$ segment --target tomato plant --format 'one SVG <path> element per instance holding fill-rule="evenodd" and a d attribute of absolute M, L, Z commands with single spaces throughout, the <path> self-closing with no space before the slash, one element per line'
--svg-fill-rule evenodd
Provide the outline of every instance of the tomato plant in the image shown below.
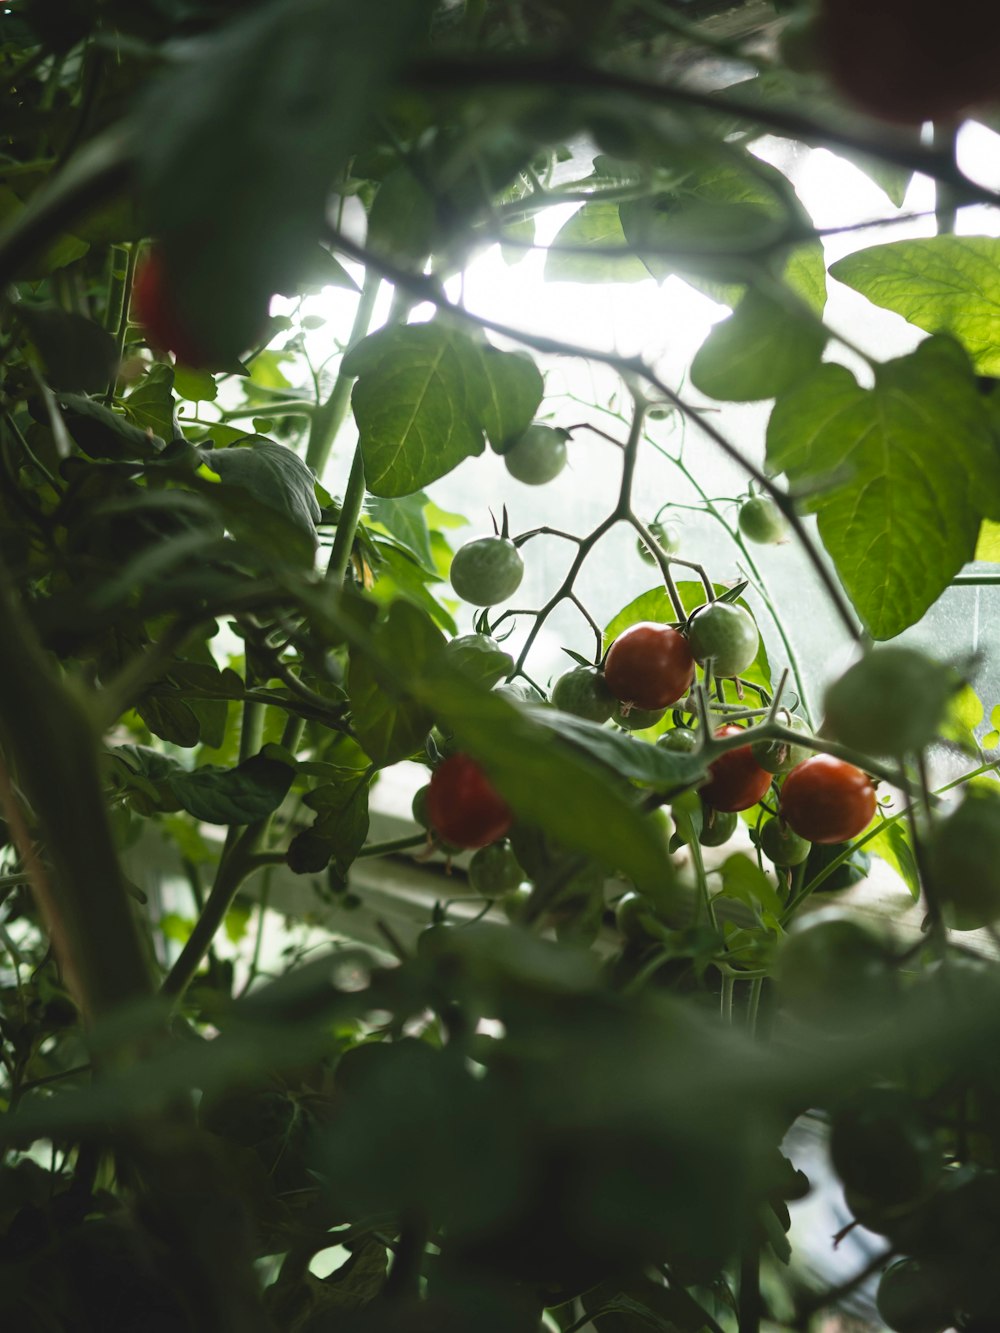
<path fill-rule="evenodd" d="M 459 752 L 446 759 L 433 773 L 427 790 L 426 809 L 431 826 L 445 841 L 458 847 L 478 848 L 497 841 L 509 830 L 512 820 L 511 810 L 496 791 L 478 764 L 469 756 Z"/>
<path fill-rule="evenodd" d="M 671 626 L 646 622 L 641 622 L 631 626 L 618 636 L 608 651 L 604 665 L 606 684 L 616 699 L 644 710 L 665 709 L 686 695 L 694 678 L 695 662 L 686 638 Z"/>
<path fill-rule="evenodd" d="M 770 788 L 772 777 L 768 771 L 760 767 L 753 755 L 751 748 L 749 744 L 726 751 L 709 765 L 709 781 L 700 788 L 700 795 L 705 804 L 719 811 L 730 812 L 745 810 L 761 801 Z M 716 736 L 722 738 L 742 734 L 743 729 L 733 725 L 725 725 L 716 730 Z"/>
<path fill-rule="evenodd" d="M 998 25 L 991 7 L 730 0 L 619 5 L 431 0 L 197 0 L 149 5 L 8 0 L 0 50 L 0 884 L 0 1328 L 172 1327 L 225 1333 L 299 1333 L 346 1323 L 367 1329 L 718 1328 L 793 1330 L 839 1312 L 853 1274 L 829 1269 L 803 1290 L 795 1205 L 809 1187 L 819 1210 L 832 1172 L 854 1219 L 884 1234 L 894 1257 L 878 1299 L 892 1327 L 997 1327 L 1000 981 L 987 936 L 1000 920 L 995 621 L 1000 512 L 997 191 L 989 185 Z M 798 1165 L 804 1111 L 831 1151 Z M 878 1321 L 859 1260 L 851 1309 Z M 839 916 L 814 915 L 817 895 L 848 888 Z"/>

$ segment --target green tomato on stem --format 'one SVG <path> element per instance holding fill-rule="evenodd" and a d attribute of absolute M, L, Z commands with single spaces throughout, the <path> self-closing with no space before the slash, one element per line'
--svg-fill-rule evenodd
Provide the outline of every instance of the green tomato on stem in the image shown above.
<path fill-rule="evenodd" d="M 759 633 L 752 617 L 742 608 L 726 602 L 715 601 L 704 604 L 693 612 L 688 622 L 688 639 L 695 661 L 704 667 L 711 665 L 714 676 L 725 678 L 736 676 L 747 669 L 755 660 L 759 647 Z"/>
<path fill-rule="evenodd" d="M 553 480 L 563 469 L 567 461 L 566 441 L 569 437 L 566 431 L 540 423 L 533 423 L 505 452 L 503 456 L 506 468 L 514 478 L 527 485 L 543 485 Z"/>
<path fill-rule="evenodd" d="M 666 555 L 675 555 L 680 547 L 680 534 L 675 525 L 658 521 L 654 521 L 648 525 L 648 530 Z M 652 565 L 657 563 L 655 555 L 641 538 L 637 538 L 636 543 L 637 551 L 641 559 L 646 563 Z"/>
<path fill-rule="evenodd" d="M 616 701 L 607 686 L 601 668 L 580 666 L 565 673 L 556 680 L 551 692 L 551 703 L 560 710 L 597 723 L 603 723 L 609 720 L 614 712 Z"/>
<path fill-rule="evenodd" d="M 450 570 L 450 579 L 454 590 L 459 597 L 475 606 L 491 606 L 506 601 L 516 592 L 522 581 L 524 570 L 523 558 L 509 537 L 489 536 L 465 544 L 455 553 Z"/>
<path fill-rule="evenodd" d="M 751 743 L 751 752 L 759 766 L 774 774 L 783 774 L 789 772 L 799 764 L 808 758 L 811 752 L 807 747 L 781 740 L 759 740 Z M 784 719 L 779 713 L 778 720 L 792 730 L 805 733 L 808 729 L 803 719 L 793 714 Z"/>
<path fill-rule="evenodd" d="M 789 524 L 773 500 L 765 496 L 753 496 L 741 505 L 738 515 L 738 526 L 740 531 L 748 540 L 761 545 L 777 545 L 787 543 L 789 536 Z"/>

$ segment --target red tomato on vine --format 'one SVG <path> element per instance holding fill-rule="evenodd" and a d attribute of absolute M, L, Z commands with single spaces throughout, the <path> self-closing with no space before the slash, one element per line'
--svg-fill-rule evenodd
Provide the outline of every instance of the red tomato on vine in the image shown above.
<path fill-rule="evenodd" d="M 875 814 L 876 794 L 871 779 L 854 765 L 826 754 L 815 754 L 792 769 L 785 779 L 781 793 L 781 814 L 793 832 L 810 842 L 824 844 L 850 841 L 866 829 Z"/>
<path fill-rule="evenodd" d="M 462 848 L 479 848 L 494 842 L 507 833 L 513 821 L 512 811 L 492 785 L 479 765 L 468 755 L 458 752 L 446 759 L 433 773 L 427 790 L 426 809 L 431 826 L 443 841 Z"/>
<path fill-rule="evenodd" d="M 195 368 L 207 364 L 204 352 L 179 315 L 175 306 L 171 278 L 163 250 L 153 246 L 138 264 L 134 277 L 131 298 L 131 314 L 135 321 L 143 326 L 150 344 L 160 350 L 172 352 L 182 364 Z"/>
<path fill-rule="evenodd" d="M 772 780 L 772 774 L 759 765 L 748 744 L 726 752 L 709 765 L 710 780 L 698 791 L 704 802 L 715 809 L 727 812 L 736 812 L 747 809 L 756 804 L 766 795 Z M 716 736 L 721 738 L 744 733 L 744 728 L 727 724 L 717 729 Z"/>
<path fill-rule="evenodd" d="M 606 656 L 604 667 L 606 684 L 615 698 L 644 710 L 663 709 L 678 701 L 689 689 L 695 676 L 695 662 L 687 639 L 671 626 L 652 622 L 640 622 L 624 630 L 613 643 Z"/>

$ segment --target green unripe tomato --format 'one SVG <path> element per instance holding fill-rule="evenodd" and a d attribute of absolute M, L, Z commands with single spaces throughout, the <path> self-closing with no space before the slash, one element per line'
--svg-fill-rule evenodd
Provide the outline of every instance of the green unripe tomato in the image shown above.
<path fill-rule="evenodd" d="M 527 884 L 522 884 L 505 892 L 501 900 L 501 907 L 508 920 L 513 923 L 519 921 L 524 907 L 532 895 L 532 887 Z"/>
<path fill-rule="evenodd" d="M 870 1205 L 897 1209 L 916 1202 L 933 1187 L 941 1174 L 942 1159 L 931 1129 L 914 1099 L 897 1089 L 875 1087 L 854 1096 L 834 1113 L 830 1136 L 830 1155 L 835 1169 L 845 1189 L 864 1198 Z"/>
<path fill-rule="evenodd" d="M 769 740 L 760 740 L 751 743 L 751 751 L 756 762 L 768 772 L 780 774 L 789 772 L 795 767 L 809 757 L 811 752 L 808 748 L 783 741 Z M 805 721 L 796 715 L 792 715 L 783 723 L 793 730 L 807 732 Z"/>
<path fill-rule="evenodd" d="M 775 865 L 781 867 L 793 867 L 805 862 L 811 850 L 812 844 L 795 833 L 778 818 L 770 818 L 761 826 L 759 843 L 762 853 Z"/>
<path fill-rule="evenodd" d="M 660 522 L 653 522 L 648 525 L 650 533 L 667 555 L 675 555 L 680 548 L 680 535 L 677 528 L 671 524 Z M 653 565 L 657 563 L 654 554 L 641 538 L 637 538 L 636 545 L 639 556 L 646 563 Z"/>
<path fill-rule="evenodd" d="M 953 670 L 908 647 L 891 645 L 872 649 L 827 689 L 824 703 L 827 732 L 844 744 L 863 753 L 898 757 L 922 749 L 935 739 L 958 683 Z"/>
<path fill-rule="evenodd" d="M 668 750 L 680 753 L 691 753 L 698 748 L 699 741 L 697 735 L 692 729 L 685 727 L 674 727 L 657 738 L 656 744 Z"/>
<path fill-rule="evenodd" d="M 491 606 L 507 600 L 516 592 L 523 578 L 524 566 L 520 553 L 508 538 L 492 536 L 475 540 L 464 545 L 456 552 L 451 565 L 450 577 L 453 588 L 460 598 L 476 606 Z"/>
<path fill-rule="evenodd" d="M 783 514 L 772 500 L 764 496 L 756 496 L 749 499 L 741 506 L 738 516 L 738 524 L 740 531 L 748 540 L 760 545 L 778 545 L 787 542 L 789 534 L 789 526 Z"/>
<path fill-rule="evenodd" d="M 693 656 L 701 666 L 711 663 L 715 677 L 730 677 L 738 675 L 753 663 L 759 649 L 759 633 L 751 616 L 741 608 L 726 602 L 716 601 L 704 604 L 693 613 L 688 623 L 688 638 Z"/>
<path fill-rule="evenodd" d="M 559 677 L 552 688 L 551 701 L 554 706 L 564 712 L 598 723 L 603 723 L 609 720 L 614 710 L 616 702 L 605 682 L 603 673 L 599 668 L 582 666 L 571 670 Z"/>
<path fill-rule="evenodd" d="M 897 993 L 897 978 L 886 942 L 866 926 L 832 908 L 822 910 L 795 924 L 777 951 L 774 973 L 783 1006 L 805 1023 L 841 1032 L 863 1024 L 872 1025 L 890 1012 Z"/>
<path fill-rule="evenodd" d="M 613 721 L 623 728 L 629 731 L 640 731 L 656 725 L 666 713 L 666 709 L 644 709 L 634 706 L 627 710 L 621 702 L 615 701 L 612 717 Z"/>
<path fill-rule="evenodd" d="M 711 806 L 703 805 L 703 821 L 699 839 L 700 844 L 707 847 L 718 847 L 728 842 L 735 832 L 739 821 L 737 813 L 718 810 Z"/>
<path fill-rule="evenodd" d="M 471 858 L 468 869 L 469 885 L 485 897 L 493 898 L 519 886 L 524 878 L 524 872 L 507 840 L 500 840 L 477 850 Z"/>
<path fill-rule="evenodd" d="M 411 808 L 413 820 L 421 827 L 429 829 L 430 823 L 427 811 L 427 795 L 430 784 L 424 784 L 413 796 Z"/>
<path fill-rule="evenodd" d="M 618 901 L 615 908 L 615 921 L 617 929 L 627 943 L 641 947 L 663 938 L 664 929 L 658 921 L 656 914 L 648 900 L 637 892 L 626 892 Z"/>
<path fill-rule="evenodd" d="M 516 479 L 528 485 L 543 485 L 554 479 L 563 469 L 567 460 L 566 441 L 569 435 L 563 430 L 536 422 L 503 454 L 504 462 L 509 473 Z"/>
<path fill-rule="evenodd" d="M 970 787 L 960 805 L 937 823 L 926 842 L 926 861 L 930 882 L 929 890 L 941 905 L 947 923 L 954 929 L 963 930 L 979 929 L 1000 919 L 1000 797 L 991 788 Z"/>
<path fill-rule="evenodd" d="M 896 1333 L 944 1333 L 954 1322 L 957 1301 L 947 1271 L 931 1261 L 905 1258 L 892 1263 L 881 1276 L 876 1298 L 878 1313 L 887 1326 Z"/>
<path fill-rule="evenodd" d="M 473 633 L 459 636 L 449 641 L 445 647 L 446 654 L 464 673 L 486 686 L 491 687 L 508 675 L 513 669 L 513 659 L 492 637 L 484 634 Z"/>

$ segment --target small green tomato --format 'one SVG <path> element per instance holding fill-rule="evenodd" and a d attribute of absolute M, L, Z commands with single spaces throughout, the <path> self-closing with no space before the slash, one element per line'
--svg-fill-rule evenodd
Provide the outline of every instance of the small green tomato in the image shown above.
<path fill-rule="evenodd" d="M 666 713 L 666 709 L 643 709 L 635 706 L 629 707 L 620 702 L 616 701 L 612 715 L 612 720 L 627 731 L 642 731 L 657 724 Z"/>
<path fill-rule="evenodd" d="M 704 604 L 693 613 L 688 624 L 688 638 L 693 656 L 700 665 L 706 666 L 710 663 L 715 676 L 727 678 L 739 675 L 753 663 L 759 649 L 759 634 L 752 617 L 743 609 L 730 603 L 716 601 Z"/>
<path fill-rule="evenodd" d="M 526 485 L 543 485 L 554 479 L 563 469 L 567 460 L 566 440 L 568 436 L 566 431 L 536 422 L 503 454 L 504 462 L 509 474 Z"/>
<path fill-rule="evenodd" d="M 699 841 L 703 846 L 712 847 L 720 846 L 728 842 L 735 832 L 739 821 L 737 813 L 718 810 L 706 804 L 703 808 L 703 821 Z"/>
<path fill-rule="evenodd" d="M 773 501 L 766 496 L 756 496 L 749 499 L 741 506 L 738 516 L 738 525 L 741 532 L 748 540 L 760 545 L 775 545 L 787 543 L 789 533 L 789 526 L 786 519 Z"/>
<path fill-rule="evenodd" d="M 516 592 L 522 581 L 524 570 L 523 559 L 514 544 L 506 537 L 492 536 L 475 540 L 464 545 L 456 552 L 451 565 L 450 577 L 453 588 L 460 598 L 476 606 L 491 606 L 506 601 Z"/>
<path fill-rule="evenodd" d="M 581 666 L 567 672 L 556 680 L 551 693 L 551 703 L 562 711 L 594 722 L 601 723 L 608 721 L 612 715 L 616 702 L 605 682 L 603 673 L 599 668 Z"/>
<path fill-rule="evenodd" d="M 804 863 L 808 857 L 812 847 L 810 842 L 796 834 L 778 818 L 770 818 L 761 826 L 759 843 L 762 853 L 777 867 L 792 867 Z"/>
<path fill-rule="evenodd" d="M 501 840 L 478 849 L 471 858 L 468 869 L 468 875 L 470 886 L 485 897 L 493 898 L 518 887 L 524 878 L 524 872 L 507 840 Z"/>
<path fill-rule="evenodd" d="M 648 525 L 650 533 L 667 556 L 676 554 L 680 547 L 680 535 L 678 529 L 672 524 L 655 521 Z M 641 538 L 637 538 L 636 543 L 637 551 L 641 559 L 651 565 L 657 563 L 654 554 Z"/>

